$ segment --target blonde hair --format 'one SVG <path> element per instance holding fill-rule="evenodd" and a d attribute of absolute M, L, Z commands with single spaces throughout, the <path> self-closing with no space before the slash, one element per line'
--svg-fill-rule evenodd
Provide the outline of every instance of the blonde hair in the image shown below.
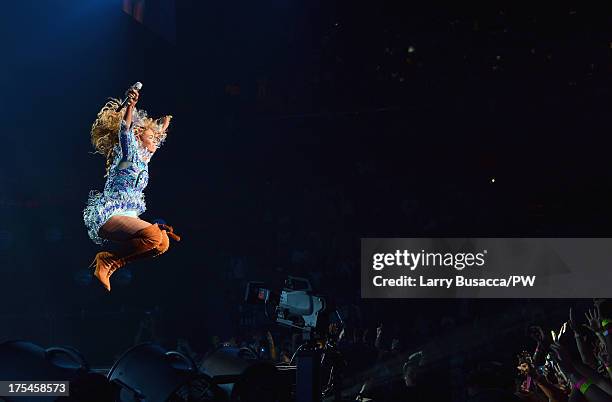
<path fill-rule="evenodd" d="M 98 153 L 102 155 L 106 158 L 106 176 L 108 173 L 115 157 L 115 152 L 116 146 L 119 142 L 119 135 L 118 135 L 123 117 L 123 113 L 118 110 L 121 104 L 121 100 L 114 98 L 109 98 L 97 115 L 91 129 L 91 142 L 95 150 L 94 153 Z M 133 113 L 132 123 L 134 134 L 139 135 L 150 128 L 154 134 L 154 140 L 158 148 L 164 142 L 166 135 L 161 119 L 153 119 L 147 116 L 146 111 L 135 109 Z"/>
<path fill-rule="evenodd" d="M 163 128 L 163 122 L 161 118 L 155 119 L 148 117 L 147 112 L 143 110 L 139 110 L 135 109 L 133 115 L 133 130 L 136 135 L 139 135 L 149 129 L 153 132 L 153 140 L 158 147 L 163 143 L 166 137 L 166 132 Z"/>
<path fill-rule="evenodd" d="M 110 98 L 99 111 L 91 129 L 91 141 L 96 153 L 103 155 L 106 159 L 106 173 L 107 175 L 114 157 L 114 152 L 115 146 L 119 141 L 118 131 L 119 131 L 122 118 L 121 112 L 117 111 L 121 104 L 120 99 Z"/>

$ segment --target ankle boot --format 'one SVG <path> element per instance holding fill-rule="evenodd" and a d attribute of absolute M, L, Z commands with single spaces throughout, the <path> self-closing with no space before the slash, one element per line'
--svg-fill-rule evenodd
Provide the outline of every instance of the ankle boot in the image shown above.
<path fill-rule="evenodd" d="M 165 224 L 159 224 L 160 229 L 161 229 L 166 232 L 169 237 L 176 241 L 180 241 L 182 239 L 178 235 L 174 233 L 174 230 L 172 226 Z"/>
<path fill-rule="evenodd" d="M 116 259 L 115 255 L 107 251 L 103 251 L 96 254 L 95 258 L 90 266 L 95 266 L 94 275 L 109 292 L 110 290 L 109 273 L 113 267 Z"/>

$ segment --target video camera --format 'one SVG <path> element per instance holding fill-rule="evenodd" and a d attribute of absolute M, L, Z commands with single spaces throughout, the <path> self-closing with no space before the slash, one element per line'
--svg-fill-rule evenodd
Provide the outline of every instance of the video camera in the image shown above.
<path fill-rule="evenodd" d="M 274 292 L 267 288 L 264 282 L 248 282 L 245 294 L 245 302 L 252 304 L 265 304 L 266 315 L 279 324 L 290 327 L 301 329 L 307 339 L 314 332 L 320 332 L 326 328 L 327 320 L 322 313 L 326 311 L 326 302 L 324 298 L 313 294 L 310 282 L 304 278 L 289 276 L 285 283 L 285 287 L 279 292 Z"/>

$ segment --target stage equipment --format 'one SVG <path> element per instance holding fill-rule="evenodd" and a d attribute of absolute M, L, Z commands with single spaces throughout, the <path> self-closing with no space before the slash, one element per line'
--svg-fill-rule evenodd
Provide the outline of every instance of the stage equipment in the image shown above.
<path fill-rule="evenodd" d="M 5 381 L 14 381 L 18 382 L 31 381 L 69 381 L 69 397 L 47 396 L 42 395 L 36 396 L 22 396 L 16 397 L 2 396 L 0 400 L 8 402 L 18 401 L 23 402 L 41 402 L 61 400 L 80 402 L 106 402 L 114 399 L 113 388 L 104 376 L 89 370 L 89 366 L 83 357 L 76 349 L 64 346 L 60 347 L 52 347 L 45 349 L 33 343 L 21 340 L 11 340 L 0 343 L 0 380 Z"/>
<path fill-rule="evenodd" d="M 115 363 L 108 373 L 108 380 L 119 389 L 119 401 L 124 402 L 144 401 L 148 402 L 211 401 L 223 401 L 223 393 L 211 383 L 207 375 L 199 371 L 197 366 L 191 358 L 181 353 L 174 351 L 168 351 L 155 343 L 144 343 L 128 349 Z"/>
<path fill-rule="evenodd" d="M 274 292 L 268 289 L 263 282 L 248 282 L 245 295 L 245 302 L 253 304 L 262 303 L 266 304 L 266 314 L 280 325 L 296 328 L 303 331 L 304 339 L 310 339 L 316 329 L 324 332 L 327 328 L 327 320 L 322 318 L 321 313 L 325 311 L 326 307 L 326 302 L 324 298 L 313 294 L 311 285 L 308 279 L 289 276 L 285 283 L 285 287 L 279 292 Z"/>

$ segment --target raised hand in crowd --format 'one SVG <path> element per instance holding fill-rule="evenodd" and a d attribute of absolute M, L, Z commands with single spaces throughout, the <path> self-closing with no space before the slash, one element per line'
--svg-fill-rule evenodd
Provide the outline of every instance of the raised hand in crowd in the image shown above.
<path fill-rule="evenodd" d="M 579 352 L 582 362 L 592 367 L 596 367 L 596 361 L 593 354 L 588 351 L 582 336 L 578 329 L 580 327 L 576 323 L 574 319 L 573 313 L 573 309 L 570 307 L 569 313 L 569 317 L 568 324 L 570 328 L 573 332 L 577 348 Z"/>

